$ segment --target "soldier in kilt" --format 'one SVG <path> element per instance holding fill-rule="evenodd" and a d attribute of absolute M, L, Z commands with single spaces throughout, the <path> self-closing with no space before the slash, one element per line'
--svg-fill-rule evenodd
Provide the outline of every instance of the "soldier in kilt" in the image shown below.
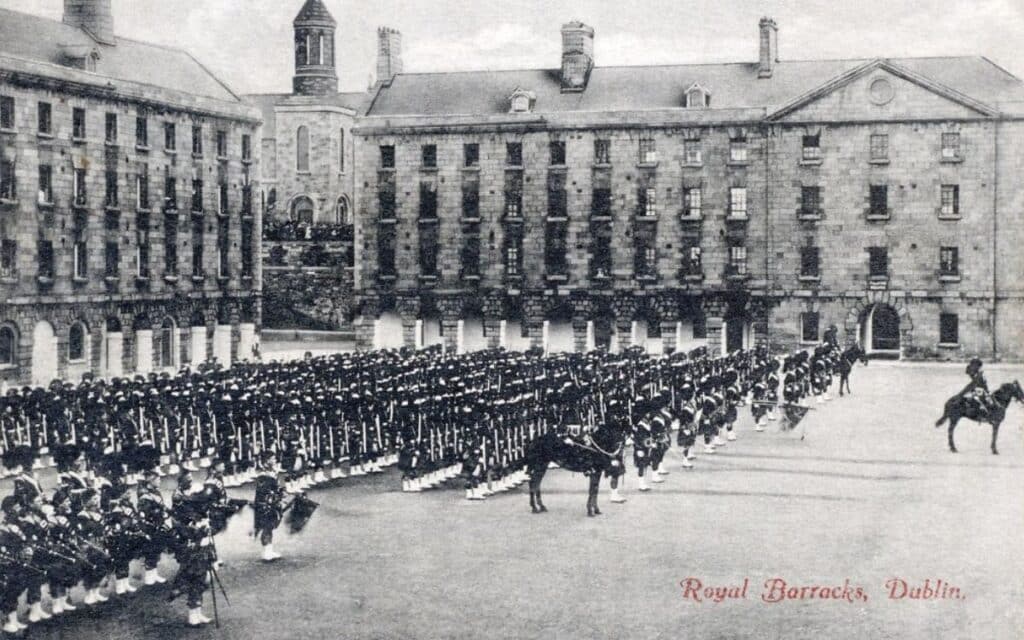
<path fill-rule="evenodd" d="M 182 593 L 186 595 L 188 611 L 188 625 L 198 626 L 212 622 L 202 612 L 203 598 L 215 556 L 212 544 L 212 535 L 206 515 L 207 507 L 201 494 L 195 494 L 177 502 L 174 511 L 175 533 L 176 545 L 175 554 L 180 567 L 174 581 L 171 596 L 172 600 Z"/>
<path fill-rule="evenodd" d="M 264 453 L 256 480 L 253 506 L 254 510 L 254 532 L 258 537 L 263 549 L 262 560 L 266 562 L 271 562 L 281 557 L 273 548 L 273 538 L 274 530 L 280 525 L 283 513 L 285 490 L 280 486 L 277 476 L 277 457 L 269 451 Z"/>

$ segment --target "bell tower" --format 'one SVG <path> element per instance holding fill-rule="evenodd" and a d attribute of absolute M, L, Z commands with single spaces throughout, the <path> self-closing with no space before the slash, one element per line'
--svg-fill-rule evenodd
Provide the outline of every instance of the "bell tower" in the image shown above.
<path fill-rule="evenodd" d="M 335 62 L 335 36 L 336 22 L 320 0 L 307 0 L 293 22 L 295 38 L 295 74 L 293 78 L 293 92 L 300 95 L 326 95 L 338 93 L 338 81 Z"/>

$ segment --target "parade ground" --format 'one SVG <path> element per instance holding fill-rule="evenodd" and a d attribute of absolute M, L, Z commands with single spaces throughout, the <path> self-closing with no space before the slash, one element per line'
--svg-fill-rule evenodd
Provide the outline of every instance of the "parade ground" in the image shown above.
<path fill-rule="evenodd" d="M 219 572 L 231 604 L 218 597 L 219 628 L 190 629 L 184 624 L 184 602 L 166 603 L 166 587 L 151 588 L 31 629 L 35 639 L 216 638 L 244 640 L 330 638 L 350 640 L 403 638 L 758 639 L 1015 639 L 1024 631 L 1024 406 L 1012 405 L 999 436 L 1000 456 L 989 453 L 990 427 L 963 421 L 957 431 L 958 455 L 947 450 L 945 428 L 934 427 L 944 401 L 966 383 L 962 365 L 911 365 L 873 362 L 852 372 L 853 395 L 817 405 L 795 430 L 781 431 L 778 421 L 756 434 L 747 408 L 741 408 L 738 437 L 714 455 L 699 454 L 693 470 L 684 470 L 677 447 L 667 457 L 670 474 L 649 493 L 639 494 L 634 472 L 626 478 L 626 504 L 609 504 L 607 482 L 602 483 L 601 517 L 585 517 L 586 480 L 562 470 L 549 472 L 543 487 L 549 514 L 531 515 L 525 486 L 478 502 L 467 502 L 459 484 L 418 494 L 402 494 L 397 472 L 343 480 L 308 494 L 322 505 L 302 535 L 280 535 L 276 547 L 285 557 L 270 566 L 259 561 L 259 545 L 248 536 L 252 514 L 247 509 L 217 542 L 226 564 Z M 1024 377 L 1024 367 L 985 367 L 991 387 Z M 232 491 L 251 498 L 251 488 Z"/>

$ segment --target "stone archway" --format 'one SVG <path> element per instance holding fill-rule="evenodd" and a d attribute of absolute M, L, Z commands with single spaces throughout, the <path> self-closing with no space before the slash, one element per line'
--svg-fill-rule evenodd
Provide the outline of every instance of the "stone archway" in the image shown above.
<path fill-rule="evenodd" d="M 907 308 L 900 299 L 890 297 L 886 291 L 860 301 L 849 308 L 844 326 L 847 344 L 859 343 L 868 354 L 877 357 L 893 357 L 898 358 L 913 345 L 913 323 Z"/>

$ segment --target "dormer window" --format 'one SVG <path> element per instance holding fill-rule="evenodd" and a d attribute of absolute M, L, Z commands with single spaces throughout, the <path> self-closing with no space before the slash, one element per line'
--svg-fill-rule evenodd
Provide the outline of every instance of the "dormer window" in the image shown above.
<path fill-rule="evenodd" d="M 536 100 L 536 94 L 518 87 L 509 97 L 511 113 L 528 113 L 533 110 Z"/>
<path fill-rule="evenodd" d="M 686 108 L 709 108 L 711 103 L 711 93 L 696 82 L 691 87 L 686 90 L 685 96 Z"/>

